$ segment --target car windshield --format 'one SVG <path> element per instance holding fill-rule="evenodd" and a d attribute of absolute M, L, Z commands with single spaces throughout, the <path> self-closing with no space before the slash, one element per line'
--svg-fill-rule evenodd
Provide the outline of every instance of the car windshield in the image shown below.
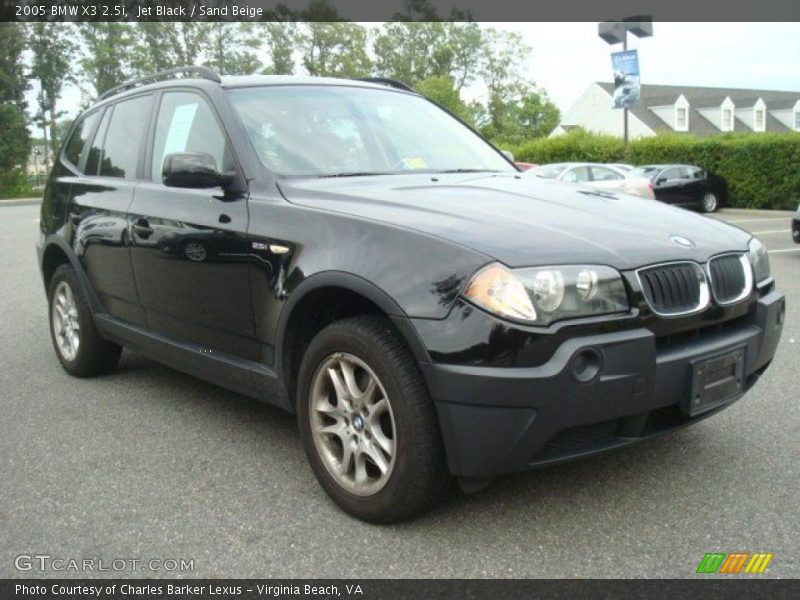
<path fill-rule="evenodd" d="M 528 170 L 530 174 L 542 178 L 553 179 L 557 178 L 568 165 L 564 164 L 553 164 L 549 165 L 545 165 Z"/>
<path fill-rule="evenodd" d="M 229 90 L 229 96 L 245 127 L 260 159 L 267 168 L 278 175 L 326 177 L 408 173 L 413 172 L 515 172 L 514 168 L 498 152 L 469 129 L 432 103 L 416 95 L 389 90 L 342 86 L 304 85 L 286 85 L 242 88 Z"/>

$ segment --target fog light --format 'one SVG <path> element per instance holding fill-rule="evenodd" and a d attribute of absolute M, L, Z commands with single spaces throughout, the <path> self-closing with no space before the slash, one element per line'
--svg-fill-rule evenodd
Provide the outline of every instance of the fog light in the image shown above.
<path fill-rule="evenodd" d="M 600 353 L 591 347 L 580 351 L 573 356 L 571 363 L 571 369 L 573 377 L 578 381 L 582 383 L 588 382 L 597 377 L 601 369 L 602 359 Z"/>

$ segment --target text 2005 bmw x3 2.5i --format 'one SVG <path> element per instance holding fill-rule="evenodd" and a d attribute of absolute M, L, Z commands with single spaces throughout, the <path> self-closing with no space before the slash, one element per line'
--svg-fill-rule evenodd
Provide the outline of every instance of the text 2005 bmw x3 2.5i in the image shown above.
<path fill-rule="evenodd" d="M 478 490 L 494 477 L 623 446 L 691 423 L 727 407 L 751 387 L 773 358 L 784 320 L 784 300 L 772 281 L 765 247 L 739 228 L 656 202 L 544 180 L 523 179 L 502 153 L 436 105 L 394 82 L 262 76 L 221 78 L 203 68 L 129 83 L 108 93 L 76 121 L 48 182 L 41 214 L 40 263 L 49 300 L 52 338 L 58 358 L 68 372 L 81 377 L 112 371 L 124 346 L 186 372 L 296 413 L 308 460 L 323 489 L 348 513 L 372 522 L 395 521 L 429 508 L 454 475 L 465 490 Z"/>

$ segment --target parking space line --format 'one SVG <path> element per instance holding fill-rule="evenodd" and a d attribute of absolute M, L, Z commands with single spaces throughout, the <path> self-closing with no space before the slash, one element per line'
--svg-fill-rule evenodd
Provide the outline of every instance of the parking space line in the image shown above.
<path fill-rule="evenodd" d="M 791 230 L 786 229 L 783 229 L 779 230 L 756 231 L 749 232 L 755 235 L 763 235 L 781 233 L 786 233 L 791 234 Z"/>
<path fill-rule="evenodd" d="M 743 219 L 727 220 L 720 217 L 716 217 L 720 220 L 729 223 L 738 223 L 755 222 L 778 221 L 782 221 L 791 220 L 791 217 L 769 218 L 761 218 Z"/>
<path fill-rule="evenodd" d="M 784 253 L 795 252 L 800 252 L 800 247 L 798 248 L 781 249 L 775 250 L 771 250 L 767 252 L 770 254 Z"/>

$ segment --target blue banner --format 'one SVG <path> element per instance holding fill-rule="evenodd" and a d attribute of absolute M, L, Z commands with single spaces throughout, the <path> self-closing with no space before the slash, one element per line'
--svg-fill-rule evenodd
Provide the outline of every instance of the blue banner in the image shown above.
<path fill-rule="evenodd" d="M 639 70 L 638 55 L 636 49 L 611 53 L 614 76 L 613 109 L 631 108 L 636 105 L 640 98 L 640 77 Z"/>

